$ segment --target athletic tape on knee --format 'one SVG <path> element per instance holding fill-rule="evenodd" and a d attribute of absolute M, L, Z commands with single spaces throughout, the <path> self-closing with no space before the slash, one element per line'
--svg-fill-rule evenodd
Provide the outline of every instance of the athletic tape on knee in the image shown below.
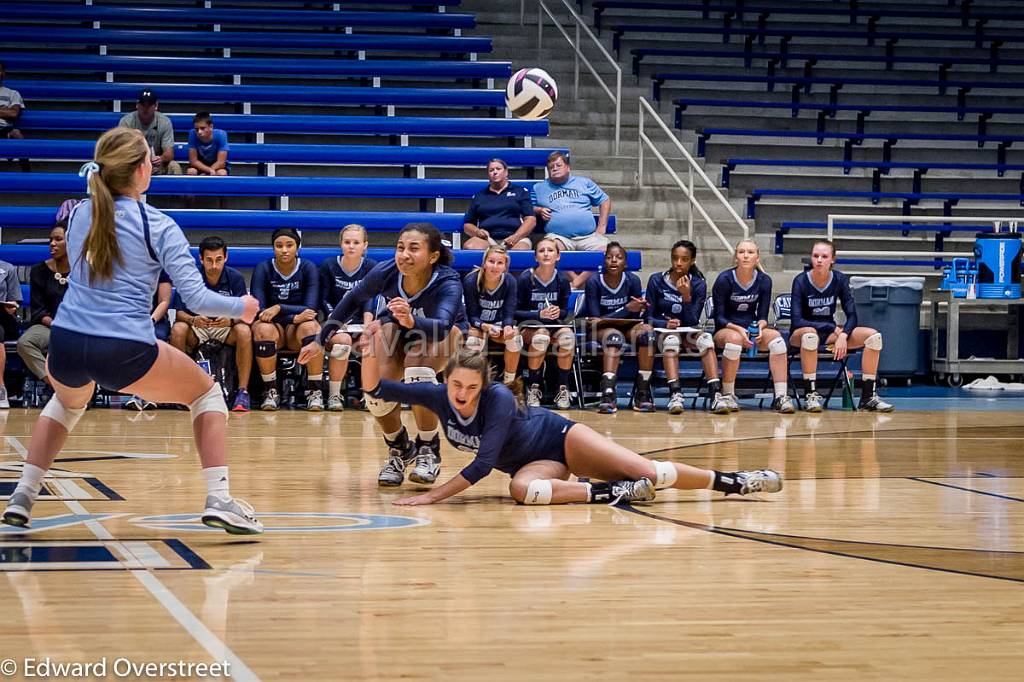
<path fill-rule="evenodd" d="M 262 357 L 267 358 L 276 356 L 276 345 L 274 341 L 256 341 L 254 344 L 254 353 L 256 357 Z"/>
<path fill-rule="evenodd" d="M 770 355 L 783 355 L 787 353 L 787 347 L 785 341 L 780 337 L 776 337 L 769 342 L 768 349 Z"/>
<path fill-rule="evenodd" d="M 700 355 L 702 355 L 714 349 L 714 341 L 712 335 L 707 332 L 702 332 L 697 338 L 695 342 L 696 347 Z"/>
<path fill-rule="evenodd" d="M 350 356 L 353 347 L 349 344 L 345 344 L 335 343 L 332 347 L 330 353 L 330 358 L 337 360 L 347 360 Z"/>
<path fill-rule="evenodd" d="M 222 414 L 227 418 L 228 410 L 220 384 L 215 381 L 210 389 L 198 398 L 188 405 L 189 410 L 193 421 L 203 413 L 212 412 L 217 412 Z"/>
<path fill-rule="evenodd" d="M 810 332 L 804 334 L 801 338 L 801 348 L 810 351 L 815 351 L 818 349 L 820 342 L 820 337 L 815 332 Z"/>
<path fill-rule="evenodd" d="M 725 343 L 722 354 L 723 358 L 731 360 L 738 360 L 741 354 L 742 348 L 740 345 L 732 343 Z"/>
<path fill-rule="evenodd" d="M 398 405 L 398 403 L 375 398 L 364 392 L 365 403 L 368 411 L 375 417 L 383 417 L 389 415 Z"/>
<path fill-rule="evenodd" d="M 677 480 L 678 473 L 675 467 L 671 462 L 656 460 L 652 460 L 656 471 L 656 478 L 655 485 L 656 489 L 662 489 L 671 487 Z"/>
<path fill-rule="evenodd" d="M 407 367 L 404 372 L 404 382 L 408 384 L 419 383 L 430 383 L 437 384 L 437 376 L 435 370 L 428 367 Z"/>
<path fill-rule="evenodd" d="M 64 406 L 59 400 L 57 395 L 53 395 L 42 410 L 41 415 L 49 418 L 62 424 L 70 433 L 86 410 L 86 408 L 70 409 Z"/>
<path fill-rule="evenodd" d="M 483 350 L 486 344 L 484 339 L 482 337 L 472 336 L 468 336 L 465 341 L 465 347 L 470 350 L 478 351 Z"/>
<path fill-rule="evenodd" d="M 523 347 L 523 340 L 521 334 L 516 334 L 505 342 L 505 350 L 514 353 L 521 352 Z"/>
<path fill-rule="evenodd" d="M 573 350 L 575 347 L 575 336 L 571 333 L 560 333 L 556 340 L 557 346 L 563 350 Z"/>
<path fill-rule="evenodd" d="M 550 335 L 537 333 L 533 335 L 530 346 L 536 350 L 542 352 L 546 351 L 550 344 Z"/>
<path fill-rule="evenodd" d="M 621 349 L 625 343 L 625 338 L 621 333 L 613 332 L 606 336 L 603 343 L 606 348 Z"/>
<path fill-rule="evenodd" d="M 880 351 L 883 347 L 883 342 L 882 335 L 876 332 L 876 333 L 868 337 L 865 341 L 865 348 Z"/>
<path fill-rule="evenodd" d="M 676 354 L 680 351 L 681 345 L 680 337 L 676 334 L 664 335 L 662 341 L 662 353 L 672 353 Z"/>
<path fill-rule="evenodd" d="M 544 479 L 534 479 L 529 484 L 523 504 L 528 505 L 546 505 L 550 504 L 553 494 L 553 488 L 550 480 Z"/>

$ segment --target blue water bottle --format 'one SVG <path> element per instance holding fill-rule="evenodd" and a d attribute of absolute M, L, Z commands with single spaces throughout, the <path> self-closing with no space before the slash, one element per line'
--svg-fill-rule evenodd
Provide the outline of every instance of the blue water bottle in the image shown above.
<path fill-rule="evenodd" d="M 748 338 L 753 345 L 748 350 L 748 358 L 754 358 L 757 356 L 758 350 L 756 343 L 756 339 L 760 333 L 760 327 L 756 321 L 752 321 L 748 327 Z"/>

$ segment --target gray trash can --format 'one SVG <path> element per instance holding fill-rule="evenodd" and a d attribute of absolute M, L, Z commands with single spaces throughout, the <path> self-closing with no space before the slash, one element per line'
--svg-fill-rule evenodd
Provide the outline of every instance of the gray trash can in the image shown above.
<path fill-rule="evenodd" d="M 885 341 L 880 360 L 879 373 L 883 375 L 909 376 L 915 374 L 922 365 L 921 345 L 919 341 L 920 309 L 923 297 L 924 277 L 850 277 L 851 287 L 856 305 L 859 325 L 876 328 L 882 334 Z"/>

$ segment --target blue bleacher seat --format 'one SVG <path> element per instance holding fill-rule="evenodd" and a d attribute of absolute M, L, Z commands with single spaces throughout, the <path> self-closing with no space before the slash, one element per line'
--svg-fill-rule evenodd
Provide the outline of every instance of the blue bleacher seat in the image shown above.
<path fill-rule="evenodd" d="M 767 197 L 819 198 L 840 199 L 867 199 L 876 204 L 883 199 L 894 199 L 902 202 L 903 214 L 908 216 L 911 206 L 925 200 L 943 201 L 943 215 L 951 215 L 951 208 L 962 201 L 995 202 L 1015 202 L 1024 207 L 1024 194 L 1001 194 L 958 192 L 926 192 L 922 193 L 900 192 L 874 192 L 831 190 L 755 188 L 747 198 L 747 217 L 752 219 L 756 217 L 756 203 L 761 199 Z"/>

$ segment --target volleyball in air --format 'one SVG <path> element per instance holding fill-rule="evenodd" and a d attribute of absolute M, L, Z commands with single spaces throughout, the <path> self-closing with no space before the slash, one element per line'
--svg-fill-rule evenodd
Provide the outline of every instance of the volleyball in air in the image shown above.
<path fill-rule="evenodd" d="M 550 75 L 540 68 L 528 68 L 517 71 L 509 80 L 506 89 L 506 103 L 509 109 L 516 118 L 527 120 L 539 120 L 547 117 L 555 105 L 557 98 L 557 85 Z"/>

